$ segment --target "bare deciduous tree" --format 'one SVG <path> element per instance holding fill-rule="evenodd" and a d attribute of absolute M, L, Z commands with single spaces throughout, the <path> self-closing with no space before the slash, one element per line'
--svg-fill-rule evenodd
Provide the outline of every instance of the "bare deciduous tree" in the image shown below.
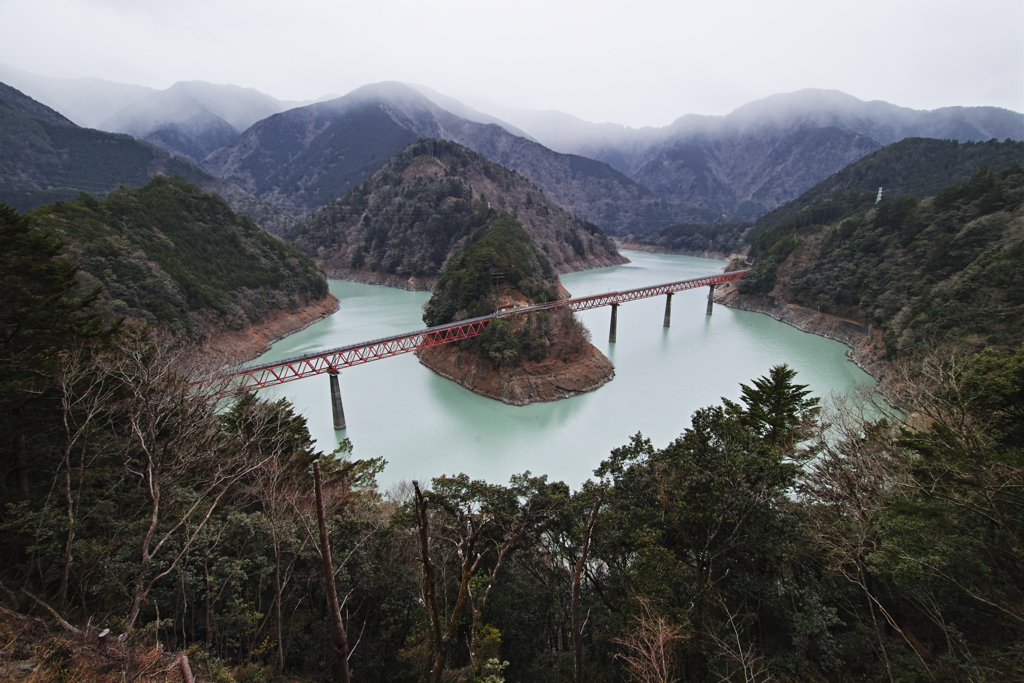
<path fill-rule="evenodd" d="M 140 539 L 127 626 L 133 629 L 152 586 L 175 570 L 234 482 L 257 466 L 248 460 L 249 450 L 230 445 L 220 427 L 217 398 L 191 386 L 190 379 L 196 372 L 197 355 L 166 332 L 148 330 L 142 325 L 128 325 L 110 352 L 98 358 L 98 367 L 115 384 L 120 398 L 113 410 L 114 430 L 123 459 L 123 469 L 127 477 L 134 480 L 147 502 L 145 529 Z M 154 574 L 154 561 L 171 547 L 173 553 Z"/>
<path fill-rule="evenodd" d="M 640 598 L 641 614 L 634 618 L 634 627 L 612 641 L 624 648 L 625 652 L 615 654 L 615 658 L 624 661 L 632 678 L 640 683 L 673 683 L 679 679 L 673 676 L 678 658 L 677 647 L 680 642 L 691 635 L 687 625 L 674 625 L 667 617 L 656 614 L 649 600 Z"/>

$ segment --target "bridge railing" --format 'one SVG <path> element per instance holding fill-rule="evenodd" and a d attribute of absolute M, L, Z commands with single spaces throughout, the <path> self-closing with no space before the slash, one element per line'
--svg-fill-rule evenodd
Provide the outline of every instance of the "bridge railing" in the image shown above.
<path fill-rule="evenodd" d="M 217 393 L 224 395 L 243 390 L 264 388 L 327 372 L 333 372 L 374 361 L 478 336 L 491 320 L 537 311 L 568 308 L 575 312 L 734 281 L 743 278 L 747 270 L 743 270 L 618 292 L 610 292 L 583 297 L 578 297 L 525 307 L 498 311 L 494 314 L 425 329 L 270 362 L 233 368 L 214 374 L 199 384 L 218 386 Z"/>

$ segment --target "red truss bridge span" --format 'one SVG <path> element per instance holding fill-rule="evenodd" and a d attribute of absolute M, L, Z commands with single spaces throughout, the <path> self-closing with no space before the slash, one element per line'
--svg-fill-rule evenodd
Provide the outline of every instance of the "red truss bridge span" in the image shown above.
<path fill-rule="evenodd" d="M 273 362 L 239 367 L 223 371 L 200 383 L 215 386 L 218 394 L 227 395 L 241 391 L 260 389 L 324 373 L 332 374 L 332 399 L 337 387 L 336 375 L 342 369 L 415 351 L 474 337 L 482 333 L 492 320 L 538 311 L 567 308 L 577 312 L 604 306 L 612 306 L 610 341 L 615 341 L 616 311 L 619 304 L 662 295 L 667 295 L 665 325 L 669 327 L 672 293 L 703 287 L 710 287 L 707 314 L 712 310 L 711 296 L 716 285 L 741 279 L 748 271 L 742 270 L 619 292 L 611 292 L 516 308 L 501 309 L 490 315 L 355 344 Z M 340 391 L 335 406 L 340 408 Z"/>

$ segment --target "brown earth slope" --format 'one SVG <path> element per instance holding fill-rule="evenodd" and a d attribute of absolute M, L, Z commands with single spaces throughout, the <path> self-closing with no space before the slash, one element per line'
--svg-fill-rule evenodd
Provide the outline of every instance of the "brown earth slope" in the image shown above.
<path fill-rule="evenodd" d="M 614 378 L 614 365 L 586 337 L 585 328 L 574 321 L 569 324 L 557 324 L 548 355 L 538 362 L 523 357 L 516 365 L 504 366 L 482 357 L 473 350 L 459 348 L 455 343 L 417 351 L 420 362 L 438 374 L 480 395 L 513 405 L 522 406 L 532 403 L 555 401 L 595 390 Z M 527 323 L 527 315 L 513 318 L 513 324 L 521 327 Z M 571 312 L 563 311 L 555 315 L 572 317 Z"/>

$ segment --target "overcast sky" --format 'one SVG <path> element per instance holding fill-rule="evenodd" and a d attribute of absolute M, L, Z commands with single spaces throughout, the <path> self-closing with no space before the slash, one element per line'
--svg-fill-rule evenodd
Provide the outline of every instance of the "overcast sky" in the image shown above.
<path fill-rule="evenodd" d="M 669 2 L 665 0 L 480 2 L 465 0 L 290 0 L 0 0 L 0 62 L 54 78 L 89 76 L 164 89 L 179 80 L 199 80 L 253 87 L 283 99 L 312 99 L 328 93 L 343 94 L 363 84 L 387 80 L 420 83 L 457 98 L 476 98 L 524 108 L 561 110 L 591 121 L 663 126 L 685 113 L 724 114 L 745 103 L 775 93 L 810 87 L 838 89 L 864 100 L 878 99 L 921 110 L 953 105 L 994 105 L 1024 112 L 1024 2 L 1020 0 L 964 0 L 825 2 L 817 0 Z"/>

